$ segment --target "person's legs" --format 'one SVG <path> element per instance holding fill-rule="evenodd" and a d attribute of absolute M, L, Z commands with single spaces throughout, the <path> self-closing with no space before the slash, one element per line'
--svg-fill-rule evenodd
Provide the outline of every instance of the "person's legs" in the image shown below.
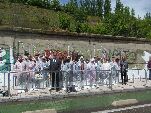
<path fill-rule="evenodd" d="M 124 72 L 124 84 L 126 84 L 127 80 L 127 72 Z"/>
<path fill-rule="evenodd" d="M 73 84 L 73 73 L 71 73 L 73 72 L 69 73 L 69 85 L 72 86 Z"/>
<path fill-rule="evenodd" d="M 52 89 L 54 89 L 55 79 L 55 74 L 56 73 L 52 72 Z"/>
<path fill-rule="evenodd" d="M 60 76 L 59 78 L 59 72 L 56 72 L 56 90 L 59 90 L 60 86 L 59 88 L 59 83 L 60 79 L 59 81 Z"/>
<path fill-rule="evenodd" d="M 126 80 L 127 83 L 128 81 L 128 77 L 127 72 L 125 72 Z"/>
<path fill-rule="evenodd" d="M 122 85 L 124 83 L 123 76 L 124 76 L 122 71 L 121 73 Z"/>
<path fill-rule="evenodd" d="M 151 69 L 149 69 L 149 80 L 151 80 Z"/>

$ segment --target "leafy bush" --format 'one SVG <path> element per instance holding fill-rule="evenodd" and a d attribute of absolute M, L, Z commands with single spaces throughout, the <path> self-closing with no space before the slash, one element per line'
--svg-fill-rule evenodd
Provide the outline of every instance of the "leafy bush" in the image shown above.
<path fill-rule="evenodd" d="M 60 28 L 64 29 L 65 30 L 69 30 L 70 28 L 70 19 L 68 15 L 64 14 L 60 14 L 59 16 Z"/>

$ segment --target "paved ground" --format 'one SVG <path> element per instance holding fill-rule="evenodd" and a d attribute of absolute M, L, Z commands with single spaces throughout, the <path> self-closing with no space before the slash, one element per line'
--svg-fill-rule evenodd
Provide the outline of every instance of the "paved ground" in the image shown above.
<path fill-rule="evenodd" d="M 31 90 L 27 92 L 26 92 L 23 90 L 11 90 L 11 97 L 0 97 L 0 102 L 10 101 L 14 100 L 19 99 L 23 101 L 33 100 L 42 99 L 49 99 L 54 97 L 55 98 L 60 98 L 72 96 L 86 95 L 99 94 L 107 93 L 122 92 L 130 91 L 139 90 L 151 89 L 151 81 L 148 80 L 146 84 L 145 78 L 140 81 L 140 79 L 135 79 L 133 84 L 132 81 L 130 81 L 126 84 L 128 85 L 123 85 L 120 83 L 117 84 L 112 86 L 112 89 L 111 89 L 107 86 L 91 87 L 93 88 L 87 87 L 85 87 L 85 88 L 78 91 L 79 92 L 66 93 L 65 89 L 58 92 L 54 91 L 50 91 L 49 92 L 50 88 L 42 89 L 37 89 Z"/>
<path fill-rule="evenodd" d="M 148 80 L 147 83 L 145 79 L 135 79 L 133 84 L 132 80 L 127 83 L 127 85 L 123 85 L 120 83 L 113 85 L 111 90 L 108 86 L 91 87 L 93 88 L 87 87 L 77 92 L 67 93 L 63 90 L 59 91 L 60 92 L 52 91 L 50 93 L 49 89 L 51 88 L 41 89 L 39 89 L 31 90 L 25 93 L 24 90 L 20 91 L 15 90 L 11 90 L 11 97 L 0 97 L 0 103 L 2 102 L 23 101 L 27 101 L 43 99 L 60 98 L 68 97 L 72 96 L 89 95 L 101 94 L 108 93 L 122 92 L 133 91 L 142 90 L 151 89 L 151 81 Z M 151 113 L 151 107 L 145 106 L 146 107 L 137 108 L 136 110 L 136 108 L 124 111 L 117 111 L 112 113 Z M 90 113 L 90 110 L 85 110 L 84 111 L 80 111 L 77 113 Z M 94 110 L 92 108 L 91 111 L 96 111 L 96 107 Z M 99 107 L 97 110 L 100 111 Z M 95 112 L 98 113 L 103 113 L 101 112 Z"/>
<path fill-rule="evenodd" d="M 151 113 L 151 104 L 143 104 L 145 105 L 140 105 L 128 107 L 116 109 L 102 111 L 94 112 L 91 113 Z"/>
<path fill-rule="evenodd" d="M 151 113 L 151 106 L 147 107 L 144 107 L 136 109 L 128 110 L 116 112 L 112 112 L 115 113 Z"/>

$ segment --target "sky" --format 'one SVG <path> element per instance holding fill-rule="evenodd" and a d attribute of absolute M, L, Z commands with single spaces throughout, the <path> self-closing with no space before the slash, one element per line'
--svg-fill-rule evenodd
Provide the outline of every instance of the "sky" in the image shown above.
<path fill-rule="evenodd" d="M 138 14 L 142 19 L 146 13 L 147 12 L 151 12 L 151 0 L 121 0 L 121 1 L 124 5 L 125 6 L 129 6 L 129 7 L 134 9 L 135 11 L 136 17 L 138 17 Z M 111 0 L 112 5 L 112 9 L 114 9 L 116 1 L 117 0 Z M 62 4 L 63 3 L 66 3 L 70 0 L 60 0 Z"/>

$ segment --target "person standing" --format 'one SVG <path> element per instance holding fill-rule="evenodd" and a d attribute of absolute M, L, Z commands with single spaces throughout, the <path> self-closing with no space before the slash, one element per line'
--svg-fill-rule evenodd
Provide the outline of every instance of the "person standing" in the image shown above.
<path fill-rule="evenodd" d="M 89 77 L 90 86 L 91 88 L 94 84 L 96 80 L 96 74 L 95 61 L 94 63 L 95 59 L 93 57 L 88 64 L 87 67 L 87 69 L 88 73 L 87 73 Z"/>
<path fill-rule="evenodd" d="M 149 71 L 149 80 L 151 80 L 151 57 L 150 55 L 149 60 L 147 66 L 147 67 Z"/>
<path fill-rule="evenodd" d="M 55 52 L 50 60 L 50 64 L 49 67 L 50 73 L 52 77 L 52 89 L 53 91 L 55 87 L 57 92 L 58 91 L 60 90 L 59 84 L 60 78 L 59 80 L 60 76 L 59 78 L 60 74 L 61 66 L 61 61 L 59 59 L 58 60 L 56 55 Z"/>
<path fill-rule="evenodd" d="M 40 64 L 41 73 L 45 81 L 46 80 L 48 79 L 48 70 L 47 72 L 48 65 L 45 57 L 43 55 L 42 59 L 41 66 Z"/>
<path fill-rule="evenodd" d="M 15 86 L 22 84 L 24 81 L 25 83 L 25 79 L 23 75 L 24 71 L 26 71 L 26 66 L 23 60 L 23 57 L 21 56 L 19 56 L 17 61 L 14 66 L 15 75 L 14 73 L 15 79 Z"/>
<path fill-rule="evenodd" d="M 126 61 L 126 57 L 124 57 L 126 56 L 122 57 L 122 59 L 120 63 L 121 77 L 122 81 L 122 85 L 125 84 L 125 86 L 127 81 L 128 83 L 128 77 L 127 73 L 128 69 L 128 62 Z M 123 79 L 123 77 L 124 77 L 124 78 Z"/>

